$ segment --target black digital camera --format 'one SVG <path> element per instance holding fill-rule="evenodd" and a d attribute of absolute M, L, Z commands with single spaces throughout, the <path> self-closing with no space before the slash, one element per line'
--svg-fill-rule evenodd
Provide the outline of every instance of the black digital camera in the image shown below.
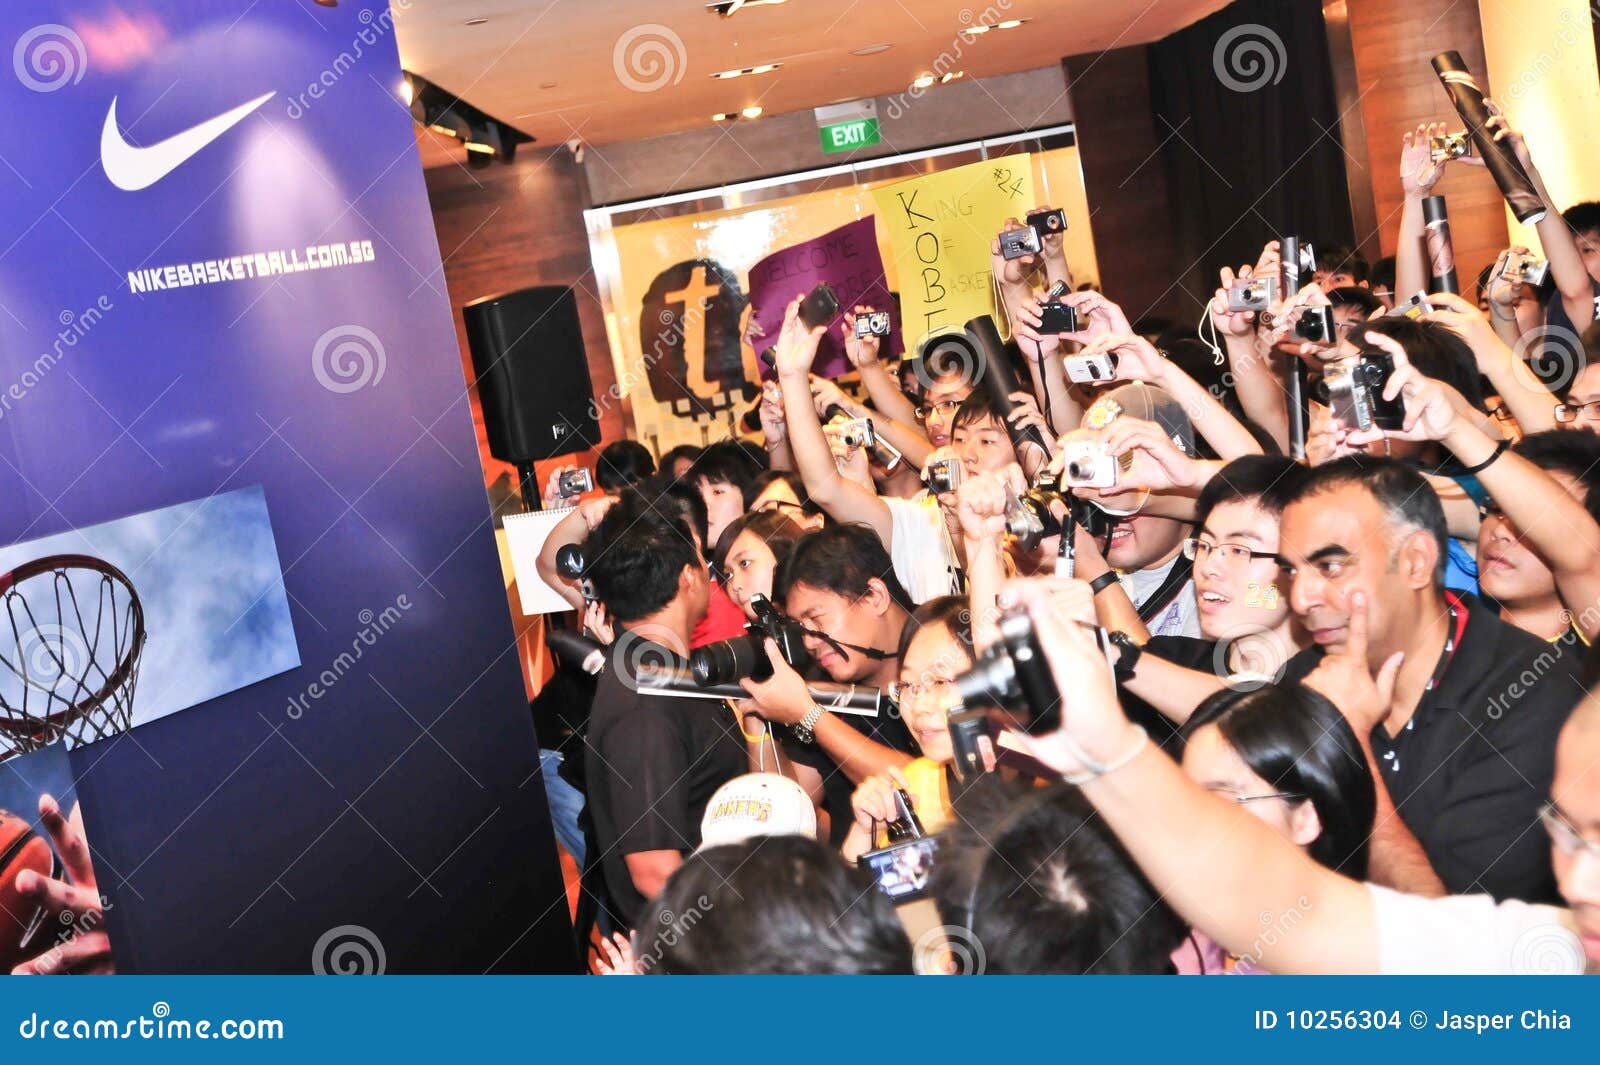
<path fill-rule="evenodd" d="M 895 904 L 911 902 L 926 897 L 929 893 L 933 869 L 937 853 L 939 836 L 920 836 L 863 854 L 859 862 L 870 871 L 879 890 Z"/>
<path fill-rule="evenodd" d="M 1007 230 L 999 233 L 999 241 L 1002 257 L 1008 261 L 1039 253 L 1042 248 L 1039 233 L 1031 227 Z"/>
<path fill-rule="evenodd" d="M 764 596 L 758 594 L 751 597 L 751 607 L 755 617 L 742 636 L 702 646 L 691 651 L 688 662 L 691 675 L 702 688 L 731 683 L 744 679 L 764 681 L 773 676 L 773 666 L 764 648 L 764 639 L 772 638 L 785 661 L 794 668 L 801 668 L 809 659 L 803 643 L 805 629 L 800 623 L 784 615 Z"/>
<path fill-rule="evenodd" d="M 886 311 L 873 311 L 855 317 L 854 334 L 858 339 L 870 336 L 887 337 L 891 331 L 890 313 Z"/>
<path fill-rule="evenodd" d="M 826 282 L 820 282 L 804 298 L 798 310 L 798 318 L 809 329 L 830 323 L 840 310 L 838 299 L 832 287 Z"/>
<path fill-rule="evenodd" d="M 1041 305 L 1040 310 L 1040 324 L 1037 331 L 1042 334 L 1072 333 L 1079 331 L 1079 321 L 1075 307 L 1052 300 Z"/>
<path fill-rule="evenodd" d="M 1405 411 L 1403 399 L 1384 400 L 1383 391 L 1394 371 L 1393 358 L 1386 352 L 1376 347 L 1363 347 L 1357 357 L 1328 365 L 1324 371 L 1323 382 L 1332 415 L 1348 428 L 1354 430 L 1399 430 L 1404 427 Z"/>
<path fill-rule="evenodd" d="M 1000 638 L 982 654 L 972 669 L 952 681 L 965 708 L 987 707 L 1004 713 L 1004 725 L 1020 727 L 1031 734 L 1044 734 L 1058 730 L 1061 722 L 1061 696 L 1036 636 L 1031 619 L 1025 611 L 1011 611 L 1002 616 L 999 626 Z"/>
<path fill-rule="evenodd" d="M 1337 327 L 1332 306 L 1306 307 L 1295 321 L 1291 336 L 1296 339 L 1326 346 L 1330 346 L 1337 342 Z"/>
<path fill-rule="evenodd" d="M 1015 538 L 1018 548 L 1024 552 L 1035 551 L 1044 538 L 1063 533 L 1063 524 L 1053 512 L 1052 505 L 1060 501 L 1067 508 L 1071 522 L 1096 539 L 1103 538 L 1110 526 L 1110 516 L 1094 503 L 1078 498 L 1071 492 L 1064 473 L 1060 478 L 1042 473 L 1036 483 L 1020 496 L 1008 502 L 1005 515 L 1007 531 Z"/>
<path fill-rule="evenodd" d="M 1031 213 L 1026 216 L 1026 224 L 1039 235 L 1064 232 L 1067 228 L 1067 217 L 1064 209 L 1058 208 Z"/>

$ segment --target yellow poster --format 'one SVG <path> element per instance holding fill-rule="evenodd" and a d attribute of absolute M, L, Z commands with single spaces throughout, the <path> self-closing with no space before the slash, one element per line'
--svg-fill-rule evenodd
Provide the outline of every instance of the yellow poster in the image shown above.
<path fill-rule="evenodd" d="M 960 329 L 970 318 L 995 312 L 990 264 L 991 244 L 1007 217 L 1022 218 L 1040 202 L 1034 198 L 1031 155 L 1019 154 L 971 164 L 879 187 L 873 190 L 880 236 L 889 242 L 900 292 L 907 351 L 915 351 L 927 335 Z"/>

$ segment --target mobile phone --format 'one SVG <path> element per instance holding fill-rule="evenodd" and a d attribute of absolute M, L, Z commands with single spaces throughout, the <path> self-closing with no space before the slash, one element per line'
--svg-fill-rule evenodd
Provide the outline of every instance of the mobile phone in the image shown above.
<path fill-rule="evenodd" d="M 799 309 L 799 318 L 808 329 L 829 324 L 839 312 L 840 306 L 836 295 L 828 283 L 821 282 L 809 292 L 802 302 Z"/>

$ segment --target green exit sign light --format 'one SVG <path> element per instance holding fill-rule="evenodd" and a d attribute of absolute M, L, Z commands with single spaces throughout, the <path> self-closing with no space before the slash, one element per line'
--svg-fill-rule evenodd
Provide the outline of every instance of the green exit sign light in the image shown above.
<path fill-rule="evenodd" d="M 877 118 L 865 118 L 820 127 L 821 146 L 824 153 L 833 153 L 853 150 L 878 144 L 880 140 L 879 124 Z"/>

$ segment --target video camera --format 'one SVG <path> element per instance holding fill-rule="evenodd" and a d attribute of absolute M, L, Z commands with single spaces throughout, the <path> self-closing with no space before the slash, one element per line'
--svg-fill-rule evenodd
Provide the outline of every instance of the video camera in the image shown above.
<path fill-rule="evenodd" d="M 810 660 L 803 643 L 805 629 L 800 623 L 784 615 L 764 596 L 757 594 L 751 596 L 751 608 L 756 617 L 741 636 L 695 648 L 689 655 L 689 670 L 697 684 L 703 687 L 734 683 L 743 679 L 765 681 L 773 676 L 773 667 L 764 647 L 764 639 L 771 638 L 788 664 L 798 670 Z"/>

